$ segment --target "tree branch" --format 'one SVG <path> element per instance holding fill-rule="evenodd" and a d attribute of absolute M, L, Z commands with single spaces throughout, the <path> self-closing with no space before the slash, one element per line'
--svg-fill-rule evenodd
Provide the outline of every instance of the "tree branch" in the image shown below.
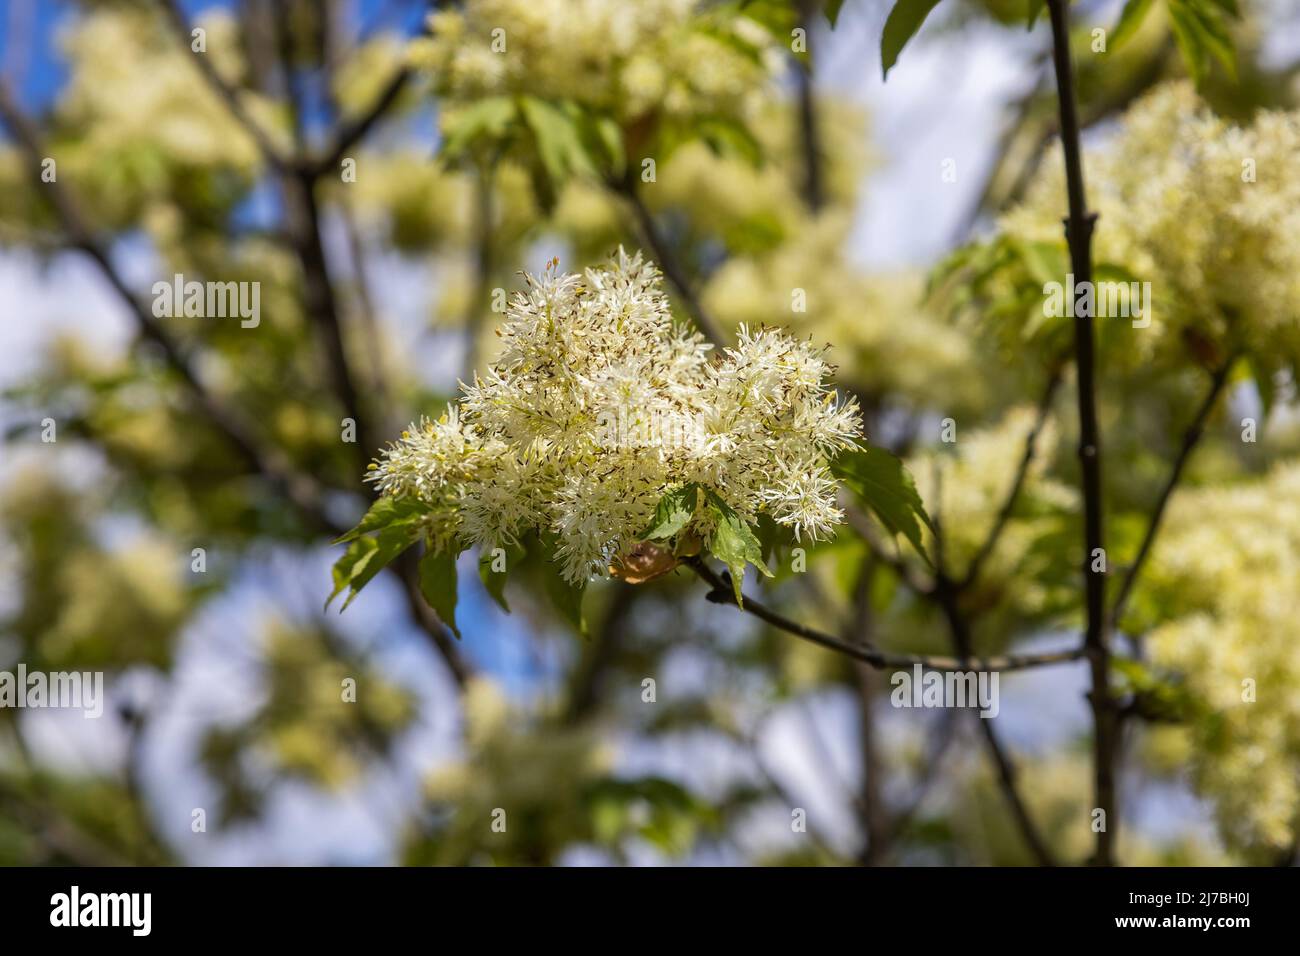
<path fill-rule="evenodd" d="M 751 597 L 745 596 L 742 610 L 787 633 L 880 669 L 910 668 L 919 665 L 924 669 L 939 671 L 971 670 L 976 671 L 1004 671 L 1019 670 L 1070 662 L 1082 658 L 1084 653 L 1082 646 L 1067 650 L 1034 654 L 1014 654 L 985 658 L 972 658 L 966 661 L 951 657 L 887 653 L 872 646 L 849 643 L 840 638 L 795 622 L 768 608 Z M 682 562 L 713 588 L 707 596 L 711 602 L 737 606 L 729 575 L 715 573 L 701 558 L 693 557 Z"/>
<path fill-rule="evenodd" d="M 986 747 L 997 770 L 999 785 L 1025 842 L 1039 866 L 1055 866 L 1055 861 L 1031 816 L 1019 790 L 1016 767 L 1003 746 L 994 726 L 994 719 L 976 715 L 975 719 L 985 740 Z M 971 661 L 972 640 L 969 625 L 957 602 L 957 593 L 952 582 L 941 572 L 936 583 L 934 596 L 948 623 L 952 638 L 963 666 Z"/>
<path fill-rule="evenodd" d="M 819 141 L 812 54 L 809 48 L 806 62 L 795 60 L 796 77 L 798 96 L 798 114 L 803 161 L 804 182 L 803 187 L 804 200 L 810 211 L 817 214 L 825 204 L 825 194 Z M 804 29 L 806 38 L 812 34 L 814 21 L 820 12 L 823 0 L 798 0 L 797 7 L 799 26 Z"/>
<path fill-rule="evenodd" d="M 1059 366 L 1053 369 L 1039 404 L 1035 421 L 1026 437 L 1024 449 L 1016 475 L 1005 499 L 985 540 L 969 565 L 965 574 L 956 584 L 958 591 L 967 589 L 975 582 L 982 567 L 994 551 L 1014 509 L 1027 477 L 1030 466 L 1035 456 L 1037 443 L 1051 411 L 1051 406 L 1061 380 L 1061 370 Z"/>
<path fill-rule="evenodd" d="M 1118 627 L 1128 599 L 1154 544 L 1167 506 L 1181 478 L 1186 465 L 1203 434 L 1208 419 L 1225 387 L 1235 356 L 1230 356 L 1213 374 L 1210 389 L 1184 434 L 1179 450 L 1167 479 L 1157 500 L 1136 557 L 1124 576 L 1111 610 L 1110 627 Z"/>
<path fill-rule="evenodd" d="M 1079 424 L 1079 452 L 1083 486 L 1085 551 L 1082 562 L 1087 620 L 1084 640 L 1091 671 L 1090 703 L 1094 721 L 1094 773 L 1095 807 L 1104 813 L 1104 825 L 1097 835 L 1094 864 L 1111 865 L 1114 861 L 1114 835 L 1118 828 L 1114 769 L 1119 748 L 1119 725 L 1117 709 L 1109 687 L 1109 661 L 1104 573 L 1091 570 L 1095 555 L 1104 555 L 1104 536 L 1100 438 L 1096 412 L 1094 339 L 1092 317 L 1077 309 L 1074 322 Z M 1074 277 L 1080 292 L 1092 284 L 1091 238 L 1096 219 L 1087 209 L 1079 125 L 1070 50 L 1067 0 L 1046 0 L 1050 16 L 1069 209 L 1065 229 Z"/>
<path fill-rule="evenodd" d="M 332 144 L 324 150 L 320 156 L 306 162 L 306 172 L 313 178 L 318 178 L 339 166 L 347 151 L 367 135 L 389 110 L 414 76 L 414 69 L 404 66 L 396 72 L 376 98 L 375 102 L 363 112 L 343 122 Z"/>
<path fill-rule="evenodd" d="M 277 172 L 288 173 L 294 165 L 294 160 L 284 155 L 243 106 L 240 100 L 240 91 L 227 82 L 217 71 L 206 53 L 198 53 L 191 58 L 213 92 L 223 101 L 234 118 L 255 142 L 266 160 Z M 191 29 L 182 10 L 176 0 L 157 0 L 159 8 L 177 36 L 183 50 L 191 50 Z"/>
<path fill-rule="evenodd" d="M 225 407 L 204 385 L 179 347 L 157 322 L 148 308 L 137 299 L 111 261 L 106 248 L 97 238 L 67 186 L 60 181 L 41 182 L 37 172 L 44 157 L 49 155 L 37 129 L 18 107 L 5 86 L 0 82 L 0 117 L 11 130 L 26 156 L 39 190 L 46 195 L 62 225 L 69 246 L 84 253 L 94 262 L 129 311 L 142 337 L 158 348 L 167 364 L 181 379 L 196 410 L 218 429 L 250 467 L 271 479 L 314 525 L 333 536 L 343 532 L 324 515 L 321 509 L 322 490 L 313 478 L 295 471 L 278 453 L 261 449 L 251 430 L 234 411 Z"/>
<path fill-rule="evenodd" d="M 268 477 L 314 529 L 335 538 L 346 530 L 329 516 L 323 508 L 323 490 L 313 478 L 296 470 L 277 450 L 263 448 L 235 410 L 229 409 L 205 387 L 177 345 L 156 321 L 148 308 L 135 297 L 81 212 L 70 190 L 62 182 L 41 183 L 38 171 L 47 151 L 37 130 L 13 100 L 4 84 L 0 81 L 0 119 L 10 128 L 27 158 L 39 191 L 43 190 L 62 225 L 69 246 L 89 256 L 130 311 L 142 337 L 158 346 L 167 364 L 178 375 L 195 410 L 220 432 L 253 471 Z M 393 570 L 400 578 L 415 620 L 428 635 L 460 683 L 472 672 L 459 656 L 450 633 L 421 597 L 415 566 L 403 564 Z"/>
<path fill-rule="evenodd" d="M 633 212 L 639 230 L 654 256 L 662 273 L 677 292 L 698 330 L 719 350 L 724 346 L 725 340 L 697 296 L 670 246 L 638 191 L 635 181 L 630 175 L 622 180 L 611 184 L 613 189 L 626 200 Z"/>
<path fill-rule="evenodd" d="M 319 156 L 305 162 L 305 170 L 313 180 L 338 167 L 347 151 L 363 139 L 383 118 L 415 77 L 416 70 L 408 65 L 397 69 L 369 107 L 342 122 L 335 133 L 332 144 L 325 148 Z M 428 36 L 430 29 L 430 23 L 426 17 L 416 36 Z M 430 9 L 438 7 L 438 0 L 431 0 L 427 5 Z"/>

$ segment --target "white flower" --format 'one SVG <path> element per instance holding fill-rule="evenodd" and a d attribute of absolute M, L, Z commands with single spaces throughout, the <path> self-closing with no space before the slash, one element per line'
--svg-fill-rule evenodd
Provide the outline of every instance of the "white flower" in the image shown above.
<path fill-rule="evenodd" d="M 842 519 L 827 459 L 860 439 L 860 414 L 855 399 L 840 400 L 824 382 L 831 371 L 821 350 L 777 332 L 740 327 L 737 345 L 716 358 L 700 335 L 675 324 L 655 266 L 620 249 L 605 267 L 564 275 L 553 265 L 512 299 L 501 334 L 504 345 L 496 362 L 464 389 L 462 401 L 437 422 L 423 421 L 383 454 L 368 476 L 385 495 L 414 496 L 442 516 L 437 523 L 464 544 L 500 545 L 531 531 L 554 540 L 554 555 L 568 581 L 576 583 L 604 573 L 638 543 L 663 495 L 690 482 L 712 491 L 748 521 L 764 512 L 802 539 L 824 539 Z M 701 511 L 688 528 L 706 538 L 713 525 Z"/>

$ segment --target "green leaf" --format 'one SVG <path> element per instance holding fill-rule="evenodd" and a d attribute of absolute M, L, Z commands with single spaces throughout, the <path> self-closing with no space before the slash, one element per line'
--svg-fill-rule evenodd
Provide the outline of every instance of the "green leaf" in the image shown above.
<path fill-rule="evenodd" d="M 426 506 L 417 499 L 408 497 L 402 498 L 382 497 L 374 502 L 357 526 L 335 540 L 333 544 L 350 543 L 365 534 L 390 527 L 409 525 L 413 524 L 428 513 Z"/>
<path fill-rule="evenodd" d="M 836 27 L 839 16 L 845 0 L 827 0 L 823 6 L 823 12 L 832 30 Z"/>
<path fill-rule="evenodd" d="M 1222 10 L 1227 14 L 1235 19 L 1240 19 L 1240 11 L 1237 0 L 1208 0 L 1208 2 Z"/>
<path fill-rule="evenodd" d="M 575 173 L 595 174 L 596 169 L 573 109 L 544 100 L 526 96 L 519 99 L 520 112 L 533 137 L 541 164 L 556 190 Z"/>
<path fill-rule="evenodd" d="M 1045 0 L 1027 0 L 1027 30 L 1032 30 L 1045 5 Z"/>
<path fill-rule="evenodd" d="M 891 533 L 904 535 L 926 562 L 931 562 L 923 547 L 922 524 L 934 530 L 912 477 L 899 458 L 876 446 L 863 446 L 856 450 L 842 454 L 832 464 L 832 472 L 843 481 L 880 520 Z"/>
<path fill-rule="evenodd" d="M 521 546 L 515 546 L 504 550 L 505 570 L 494 571 L 492 567 L 494 560 L 490 549 L 484 549 L 479 558 L 479 576 L 489 594 L 505 612 L 510 613 L 510 608 L 506 600 L 504 591 L 510 570 L 518 566 L 527 555 L 526 549 Z"/>
<path fill-rule="evenodd" d="M 1223 15 L 1216 7 L 1216 0 L 1178 0 L 1188 7 L 1199 26 L 1205 48 L 1218 60 L 1231 80 L 1236 81 L 1237 71 L 1235 47 Z"/>
<path fill-rule="evenodd" d="M 1235 51 L 1222 16 L 1208 0 L 1169 0 L 1168 13 L 1177 44 L 1189 71 L 1199 85 L 1207 76 L 1210 56 L 1218 59 L 1232 80 L 1236 77 Z"/>
<path fill-rule="evenodd" d="M 455 620 L 455 613 L 457 601 L 457 555 L 450 549 L 435 550 L 431 549 L 426 551 L 419 564 L 419 583 L 422 594 L 443 622 L 450 628 L 458 639 L 461 635 Z"/>
<path fill-rule="evenodd" d="M 1069 268 L 1067 252 L 1063 244 L 1059 243 L 1014 239 L 1015 246 L 1033 281 L 1039 286 L 1052 282 L 1063 283 Z"/>
<path fill-rule="evenodd" d="M 764 562 L 762 546 L 757 537 L 746 521 L 725 501 L 712 490 L 706 490 L 707 501 L 717 520 L 717 525 L 710 542 L 710 549 L 714 556 L 726 564 L 731 576 L 737 605 L 743 607 L 742 586 L 746 563 L 752 563 L 764 574 L 771 578 L 772 574 Z"/>
<path fill-rule="evenodd" d="M 781 527 L 768 513 L 759 513 L 756 523 L 756 533 L 759 543 L 764 565 L 766 565 L 768 560 L 776 554 L 777 547 L 789 534 L 788 529 Z"/>
<path fill-rule="evenodd" d="M 617 121 L 609 117 L 592 116 L 587 119 L 584 125 L 585 137 L 593 142 L 603 157 L 611 173 L 616 178 L 622 174 L 626 166 L 626 152 L 622 130 Z"/>
<path fill-rule="evenodd" d="M 902 50 L 909 40 L 915 35 L 928 15 L 941 0 L 898 0 L 887 18 L 882 35 L 881 46 L 882 69 L 884 79 L 895 64 Z"/>
<path fill-rule="evenodd" d="M 447 163 L 455 162 L 479 144 L 502 141 L 518 118 L 518 108 L 511 97 L 498 96 L 478 100 L 472 105 L 450 114 L 443 128 L 443 134 L 439 149 L 439 156 Z"/>
<path fill-rule="evenodd" d="M 651 524 L 641 535 L 643 540 L 666 540 L 674 536 L 686 526 L 694 515 L 698 497 L 698 485 L 691 482 L 679 488 L 665 493 L 657 504 Z"/>
<path fill-rule="evenodd" d="M 582 603 L 586 588 L 586 581 L 576 585 L 571 584 L 562 576 L 558 565 L 548 560 L 544 562 L 544 574 L 547 594 L 553 606 L 563 619 L 582 637 L 587 637 L 587 627 L 582 608 Z"/>
<path fill-rule="evenodd" d="M 737 120 L 720 117 L 706 117 L 695 122 L 695 132 L 716 155 L 725 158 L 737 158 L 755 167 L 761 166 L 763 161 L 762 146 L 746 125 Z"/>
<path fill-rule="evenodd" d="M 1110 45 L 1112 49 L 1117 48 L 1137 32 L 1151 7 L 1153 0 L 1127 0 L 1123 8 L 1119 19 L 1111 34 Z"/>
<path fill-rule="evenodd" d="M 418 530 L 408 526 L 398 525 L 383 529 L 378 535 L 361 537 L 354 539 L 345 553 L 334 565 L 332 571 L 334 588 L 324 605 L 326 609 L 345 588 L 351 591 L 339 612 L 345 610 L 366 585 L 385 567 L 416 541 Z"/>

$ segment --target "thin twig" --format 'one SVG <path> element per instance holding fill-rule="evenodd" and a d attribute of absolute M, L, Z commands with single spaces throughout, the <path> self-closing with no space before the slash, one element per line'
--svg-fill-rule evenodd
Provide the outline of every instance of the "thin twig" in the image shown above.
<path fill-rule="evenodd" d="M 361 113 L 343 122 L 332 144 L 318 157 L 306 162 L 306 172 L 313 178 L 317 178 L 338 167 L 348 150 L 361 140 L 385 115 L 412 79 L 414 72 L 411 68 L 405 67 L 398 70 L 381 91 L 373 104 Z"/>
<path fill-rule="evenodd" d="M 314 479 L 292 469 L 279 454 L 260 448 L 251 430 L 238 415 L 209 392 L 179 347 L 156 321 L 149 308 L 137 299 L 111 261 L 106 248 L 95 235 L 66 184 L 60 181 L 40 182 L 37 171 L 48 152 L 35 126 L 20 110 L 4 85 L 0 82 L 0 117 L 11 130 L 27 158 L 41 194 L 47 197 L 62 225 L 68 244 L 91 258 L 130 312 L 142 337 L 156 346 L 166 362 L 185 384 L 191 402 L 201 414 L 221 432 L 250 467 L 270 478 L 318 528 L 334 535 L 342 531 L 325 516 L 321 508 L 322 491 Z"/>
<path fill-rule="evenodd" d="M 1013 654 L 963 661 L 953 657 L 887 653 L 876 648 L 847 642 L 838 637 L 795 622 L 768 608 L 749 596 L 744 596 L 742 610 L 785 632 L 880 669 L 911 668 L 919 664 L 924 670 L 945 671 L 1003 671 L 1020 670 L 1075 661 L 1085 656 L 1082 646 L 1060 651 L 1033 654 Z M 712 588 L 707 597 L 712 602 L 737 606 L 729 579 L 715 572 L 700 558 L 688 558 L 683 562 Z"/>
<path fill-rule="evenodd" d="M 155 320 L 150 310 L 135 297 L 81 212 L 70 190 L 61 182 L 44 183 L 39 180 L 40 161 L 48 154 L 36 127 L 17 106 L 4 84 L 0 81 L 0 119 L 10 128 L 25 154 L 41 194 L 47 197 L 62 225 L 67 245 L 89 256 L 130 311 L 142 337 L 155 344 L 185 386 L 187 396 L 195 409 L 227 439 L 250 469 L 269 478 L 314 529 L 336 538 L 347 529 L 333 520 L 323 507 L 323 490 L 313 477 L 296 470 L 278 450 L 262 447 L 240 416 L 208 390 L 177 345 Z M 393 566 L 393 572 L 400 576 L 413 616 L 443 657 L 456 679 L 463 684 L 473 670 L 460 658 L 450 633 L 421 597 L 415 566 L 404 563 Z"/>
<path fill-rule="evenodd" d="M 1021 460 L 1013 482 L 986 538 L 970 563 L 965 574 L 957 583 L 958 590 L 965 590 L 975 582 L 982 567 L 995 549 L 1015 507 L 1028 475 L 1029 470 L 1036 453 L 1037 443 L 1051 411 L 1051 406 L 1061 380 L 1061 371 L 1059 366 L 1053 369 L 1039 404 L 1035 421 L 1026 437 Z"/>
<path fill-rule="evenodd" d="M 353 116 L 342 121 L 334 135 L 331 144 L 325 148 L 319 156 L 305 162 L 305 171 L 313 178 L 318 178 L 338 167 L 348 150 L 362 140 L 386 115 L 415 77 L 416 70 L 408 64 L 396 70 L 380 91 L 371 105 Z M 428 36 L 430 28 L 430 20 L 426 18 L 416 36 Z M 438 0 L 432 0 L 427 5 L 430 9 L 438 7 Z"/>
<path fill-rule="evenodd" d="M 611 185 L 627 202 L 634 214 L 638 228 L 653 254 L 661 271 L 676 291 L 697 328 L 717 349 L 723 348 L 725 341 L 717 326 L 704 308 L 669 244 L 641 196 L 634 179 L 630 176 Z"/>
<path fill-rule="evenodd" d="M 1112 628 L 1118 626 L 1128 599 L 1154 544 L 1167 506 L 1177 485 L 1180 481 L 1186 465 L 1204 432 L 1207 421 L 1225 387 L 1235 356 L 1228 358 L 1213 374 L 1210 389 L 1184 434 L 1179 450 L 1167 479 L 1156 502 L 1136 557 L 1124 576 L 1111 610 L 1110 620 Z"/>
<path fill-rule="evenodd" d="M 803 192 L 805 203 L 811 212 L 818 213 L 824 205 L 825 198 L 817 114 L 812 52 L 809 47 L 806 61 L 795 60 L 800 141 L 803 154 Z M 800 27 L 804 29 L 806 38 L 812 34 L 814 20 L 820 12 L 823 0 L 798 0 L 797 7 Z"/>
<path fill-rule="evenodd" d="M 254 141 L 269 164 L 280 173 L 287 173 L 293 165 L 293 160 L 281 151 L 243 106 L 239 91 L 221 76 L 206 53 L 199 53 L 192 56 L 192 60 L 212 90 L 226 105 L 231 114 Z M 191 29 L 182 10 L 176 0 L 157 0 L 160 9 L 176 34 L 183 51 L 191 48 Z"/>
<path fill-rule="evenodd" d="M 975 719 L 981 730 L 987 749 L 997 771 L 999 786 L 1028 848 L 1038 864 L 1042 866 L 1055 866 L 1056 862 L 1031 815 L 1019 789 L 1016 766 L 1002 744 L 994 726 L 994 718 L 976 715 Z M 954 585 L 941 570 L 933 594 L 948 623 L 953 641 L 963 666 L 975 659 L 971 658 L 972 641 L 969 624 L 959 606 Z"/>

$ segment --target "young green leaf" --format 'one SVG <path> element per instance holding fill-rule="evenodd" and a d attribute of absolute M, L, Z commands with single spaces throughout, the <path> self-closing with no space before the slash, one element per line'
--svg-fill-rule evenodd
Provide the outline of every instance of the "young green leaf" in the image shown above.
<path fill-rule="evenodd" d="M 519 101 L 520 112 L 534 139 L 538 156 L 553 185 L 557 190 L 574 173 L 595 173 L 595 166 L 579 125 L 579 118 L 572 110 L 539 98 L 524 96 Z"/>
<path fill-rule="evenodd" d="M 408 498 L 381 497 L 372 504 L 357 526 L 331 543 L 338 544 L 351 542 L 368 533 L 382 530 L 389 527 L 412 525 L 427 513 L 427 509 L 418 499 Z"/>
<path fill-rule="evenodd" d="M 763 550 L 758 538 L 745 520 L 724 500 L 710 489 L 705 495 L 718 524 L 710 541 L 710 551 L 728 567 L 732 580 L 737 606 L 743 606 L 742 587 L 746 563 L 753 563 L 764 575 L 772 576 L 763 559 Z"/>
<path fill-rule="evenodd" d="M 453 113 L 443 129 L 443 134 L 438 153 L 444 163 L 453 164 L 480 143 L 490 143 L 503 140 L 518 117 L 517 106 L 511 98 L 498 96 L 481 99 L 468 106 Z"/>
<path fill-rule="evenodd" d="M 698 496 L 698 485 L 691 483 L 663 494 L 656 506 L 655 514 L 650 526 L 641 535 L 642 539 L 652 541 L 669 539 L 682 530 L 689 522 L 694 514 Z"/>
<path fill-rule="evenodd" d="M 1209 59 L 1211 55 L 1220 62 L 1230 78 L 1235 80 L 1236 74 L 1235 50 L 1221 12 L 1208 0 L 1169 0 L 1168 11 L 1171 27 L 1181 54 L 1189 71 L 1198 84 L 1202 83 L 1209 72 Z"/>
<path fill-rule="evenodd" d="M 582 603 L 586 587 L 586 582 L 576 585 L 570 584 L 560 573 L 558 566 L 549 561 L 545 561 L 544 575 L 547 593 L 553 606 L 567 623 L 582 637 L 587 637 L 587 627 L 582 608 Z"/>
<path fill-rule="evenodd" d="M 458 639 L 461 635 L 455 620 L 455 612 L 457 601 L 457 581 L 456 554 L 450 549 L 434 550 L 426 550 L 419 566 L 419 581 L 421 593 L 443 622 L 450 628 Z"/>
<path fill-rule="evenodd" d="M 881 43 L 881 52 L 883 76 L 886 79 L 889 71 L 895 64 L 904 46 L 919 29 L 928 15 L 941 0 L 897 0 L 885 22 Z"/>
<path fill-rule="evenodd" d="M 385 567 L 416 541 L 419 532 L 409 526 L 397 525 L 385 528 L 376 535 L 360 537 L 353 540 L 346 552 L 335 564 L 332 570 L 334 589 L 325 603 L 326 608 L 346 588 L 350 591 L 339 613 L 345 610 L 366 585 Z"/>
<path fill-rule="evenodd" d="M 899 458 L 876 446 L 863 446 L 856 450 L 842 454 L 832 464 L 832 470 L 881 521 L 894 534 L 902 533 L 927 563 L 931 560 L 924 550 L 921 525 L 932 526 L 912 477 Z"/>
<path fill-rule="evenodd" d="M 506 600 L 504 590 L 510 570 L 519 566 L 528 553 L 524 547 L 518 546 L 505 549 L 495 555 L 493 550 L 485 549 L 481 552 L 479 560 L 479 576 L 485 588 L 493 599 L 507 614 L 511 612 Z M 500 563 L 500 569 L 494 569 Z"/>
<path fill-rule="evenodd" d="M 1153 0 L 1126 0 L 1118 21 L 1111 34 L 1110 47 L 1115 49 L 1128 40 L 1140 27 L 1151 7 Z"/>

